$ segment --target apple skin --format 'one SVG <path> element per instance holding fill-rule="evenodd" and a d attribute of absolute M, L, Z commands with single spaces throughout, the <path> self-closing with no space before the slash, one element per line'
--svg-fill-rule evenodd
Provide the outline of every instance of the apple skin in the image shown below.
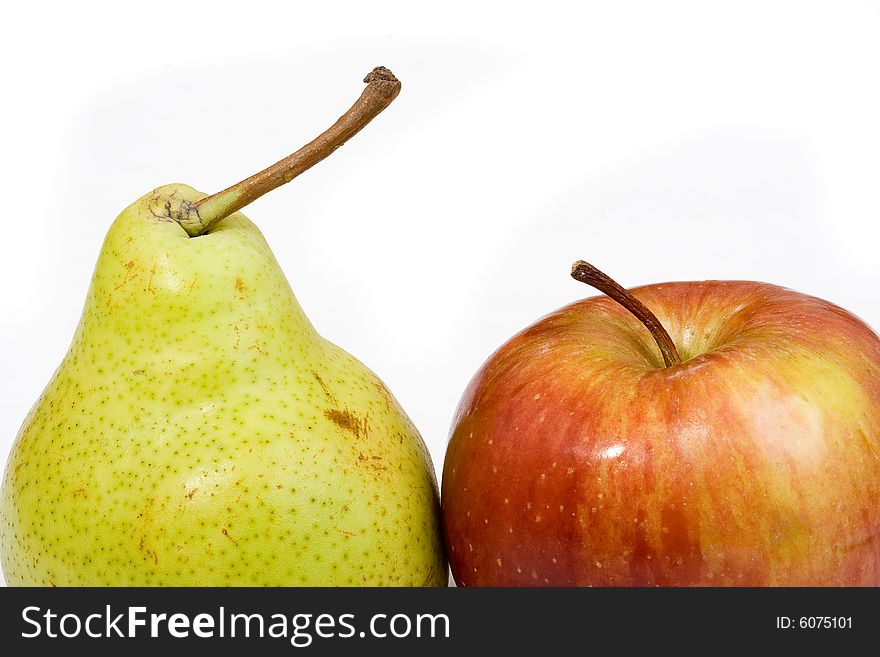
<path fill-rule="evenodd" d="M 514 337 L 489 358 L 468 386 L 455 417 L 442 480 L 444 533 L 453 576 L 461 586 L 661 586 L 880 585 L 880 338 L 861 320 L 829 302 L 768 284 L 714 281 L 652 285 L 631 290 L 666 326 L 685 363 L 665 369 L 657 344 L 642 324 L 608 297 L 589 298 L 555 311 Z"/>

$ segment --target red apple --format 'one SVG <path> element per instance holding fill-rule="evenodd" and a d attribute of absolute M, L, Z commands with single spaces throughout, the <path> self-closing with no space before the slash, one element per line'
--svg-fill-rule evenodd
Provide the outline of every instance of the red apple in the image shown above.
<path fill-rule="evenodd" d="M 512 338 L 488 359 L 468 387 L 455 417 L 441 485 L 444 529 L 452 571 L 458 585 L 530 586 L 827 585 L 880 585 L 880 339 L 864 322 L 833 304 L 783 288 L 755 282 L 668 283 L 637 288 L 628 293 L 586 263 L 577 263 L 572 275 L 612 295 L 587 299 L 556 311 Z"/>

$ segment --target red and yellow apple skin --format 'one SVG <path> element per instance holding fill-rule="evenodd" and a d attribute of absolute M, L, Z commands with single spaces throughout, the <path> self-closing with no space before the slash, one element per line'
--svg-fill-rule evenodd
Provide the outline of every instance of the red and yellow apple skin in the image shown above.
<path fill-rule="evenodd" d="M 707 282 L 652 285 L 631 290 L 667 328 L 685 362 L 667 369 L 648 330 L 608 297 L 590 298 L 562 308 L 514 337 L 489 358 L 467 388 L 455 418 L 442 480 L 444 533 L 453 574 L 458 585 L 511 586 L 880 585 L 880 339 L 865 323 L 833 304 L 775 286 L 749 282 Z"/>

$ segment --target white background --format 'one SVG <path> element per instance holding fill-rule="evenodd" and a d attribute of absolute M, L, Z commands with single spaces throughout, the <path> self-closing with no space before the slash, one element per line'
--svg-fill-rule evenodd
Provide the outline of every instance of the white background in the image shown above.
<path fill-rule="evenodd" d="M 567 276 L 571 261 L 588 258 L 627 286 L 675 279 L 742 278 L 773 282 L 830 299 L 880 327 L 880 220 L 880 6 L 875 2 L 736 2 L 444 3 L 192 2 L 6 3 L 0 45 L 3 92 L 0 114 L 2 196 L 0 452 L 6 454 L 20 423 L 61 359 L 73 333 L 104 233 L 120 209 L 155 186 L 176 180 L 213 192 L 288 154 L 329 125 L 361 93 L 361 77 L 375 65 L 387 65 L 404 82 L 401 97 L 360 136 L 293 183 L 254 203 L 246 212 L 262 228 L 307 313 L 321 333 L 363 360 L 387 382 L 422 432 L 440 472 L 450 419 L 467 381 L 493 349 L 537 317 L 591 292 Z"/>

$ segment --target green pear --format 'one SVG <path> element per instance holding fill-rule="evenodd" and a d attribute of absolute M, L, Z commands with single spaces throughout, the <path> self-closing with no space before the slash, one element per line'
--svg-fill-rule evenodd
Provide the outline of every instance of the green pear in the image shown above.
<path fill-rule="evenodd" d="M 335 125 L 303 149 L 266 170 L 212 197 L 180 184 L 162 186 L 131 204 L 112 224 L 99 257 L 81 319 L 67 355 L 24 422 L 7 464 L 0 502 L 0 558 L 9 585 L 414 585 L 446 585 L 447 573 L 440 533 L 437 487 L 430 458 L 418 432 L 384 384 L 358 360 L 319 336 L 301 309 L 262 234 L 238 209 L 318 162 L 364 126 L 396 97 L 401 84 L 381 67 L 369 75 L 363 95 Z"/>

